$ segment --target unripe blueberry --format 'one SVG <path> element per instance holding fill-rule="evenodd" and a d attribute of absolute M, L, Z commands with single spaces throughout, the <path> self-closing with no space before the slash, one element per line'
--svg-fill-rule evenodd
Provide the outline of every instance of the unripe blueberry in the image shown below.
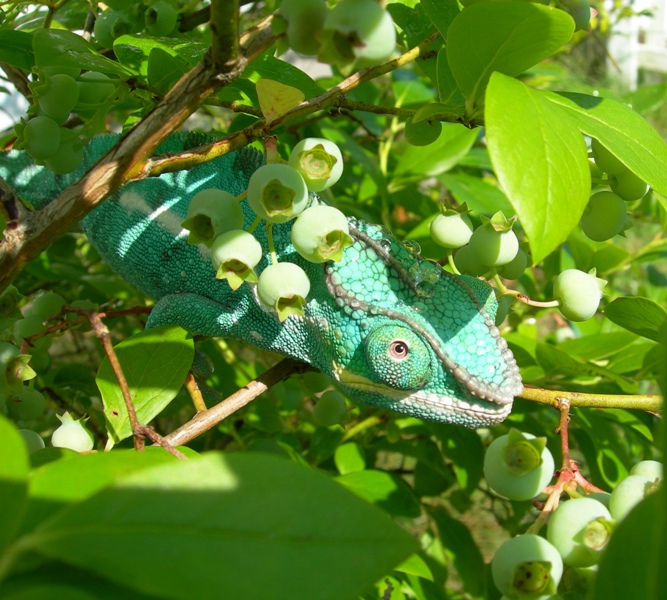
<path fill-rule="evenodd" d="M 249 181 L 247 195 L 248 202 L 257 215 L 273 223 L 284 223 L 293 219 L 305 209 L 309 200 L 308 191 L 305 181 L 299 172 L 291 166 L 283 164 L 269 164 L 261 167 L 254 172 Z"/>
<path fill-rule="evenodd" d="M 640 475 L 648 478 L 654 481 L 662 481 L 664 476 L 663 473 L 663 465 L 661 462 L 653 460 L 644 460 L 634 465 L 630 470 L 629 475 Z"/>
<path fill-rule="evenodd" d="M 211 247 L 211 257 L 213 264 L 217 271 L 216 278 L 221 279 L 226 279 L 232 290 L 236 290 L 244 281 L 257 282 L 257 277 L 253 269 L 260 262 L 263 253 L 261 245 L 252 234 L 242 230 L 232 230 L 222 234 L 215 239 Z"/>
<path fill-rule="evenodd" d="M 309 191 L 319 192 L 329 188 L 339 180 L 343 171 L 343 161 L 341 152 L 336 144 L 322 138 L 307 138 L 297 143 L 292 150 L 289 160 L 289 165 L 298 171 L 304 179 Z"/>
<path fill-rule="evenodd" d="M 244 220 L 243 210 L 238 201 L 233 195 L 225 191 L 213 188 L 199 191 L 190 201 L 186 218 L 182 225 L 185 229 L 189 230 L 188 243 L 193 245 L 203 243 L 209 248 L 217 236 L 232 230 L 239 230 L 243 228 Z"/>
<path fill-rule="evenodd" d="M 488 266 L 500 266 L 510 263 L 517 255 L 519 248 L 519 243 L 515 233 L 510 229 L 503 231 L 499 231 L 490 223 L 486 223 L 475 230 L 472 235 L 470 241 L 470 247 L 479 262 Z"/>
<path fill-rule="evenodd" d="M 509 598 L 527 600 L 545 600 L 555 593 L 563 573 L 563 564 L 562 559 L 556 548 L 545 539 L 537 535 L 525 534 L 510 539 L 503 543 L 497 551 L 492 561 L 491 566 L 493 580 L 497 588 Z"/>
<path fill-rule="evenodd" d="M 52 446 L 57 447 L 66 448 L 80 452 L 87 452 L 92 450 L 94 446 L 94 436 L 85 428 L 84 424 L 87 418 L 83 418 L 76 420 L 66 411 L 62 416 L 56 415 L 62 424 L 53 433 L 51 439 Z"/>
<path fill-rule="evenodd" d="M 642 500 L 649 494 L 655 492 L 658 486 L 653 479 L 640 475 L 629 475 L 617 485 L 611 494 L 609 508 L 611 515 L 617 520 L 621 520 Z"/>
<path fill-rule="evenodd" d="M 311 262 L 319 263 L 331 260 L 338 261 L 342 259 L 344 248 L 352 245 L 353 241 L 349 234 L 349 227 L 347 219 L 341 211 L 333 207 L 321 205 L 308 208 L 297 218 L 292 227 L 291 234 L 291 241 L 297 251 L 302 257 Z"/>
<path fill-rule="evenodd" d="M 501 436 L 492 442 L 485 453 L 483 469 L 485 478 L 490 488 L 497 493 L 510 499 L 519 501 L 531 499 L 538 495 L 546 486 L 552 478 L 555 466 L 553 456 L 546 446 L 546 438 L 537 439 L 532 434 L 511 430 L 509 434 Z"/>
<path fill-rule="evenodd" d="M 453 211 L 448 211 L 447 213 L 437 215 L 430 225 L 430 234 L 432 239 L 439 245 L 446 248 L 460 248 L 468 243 L 473 233 L 473 227 L 469 217 L 466 213 L 460 213 Z"/>
<path fill-rule="evenodd" d="M 612 192 L 602 191 L 591 196 L 582 216 L 580 222 L 583 231 L 590 239 L 600 242 L 610 239 L 624 230 L 627 222 L 626 206 L 622 198 Z"/>
<path fill-rule="evenodd" d="M 310 290 L 310 282 L 306 273 L 298 265 L 287 262 L 283 262 L 270 265 L 264 269 L 260 275 L 257 287 L 257 292 L 259 299 L 263 305 L 276 311 L 281 322 L 291 315 L 302 316 L 304 312 L 305 300 Z"/>
<path fill-rule="evenodd" d="M 570 499 L 562 503 L 551 515 L 547 531 L 547 538 L 558 550 L 566 564 L 576 567 L 587 567 L 598 563 L 602 552 L 607 545 L 612 533 L 612 518 L 608 509 L 600 501 L 587 497 Z"/>
<path fill-rule="evenodd" d="M 602 295 L 602 290 L 607 282 L 594 276 L 575 269 L 571 269 L 560 272 L 554 284 L 554 296 L 560 304 L 559 309 L 564 316 L 572 321 L 582 321 L 591 318 L 598 309 Z"/>
<path fill-rule="evenodd" d="M 591 148 L 596 165 L 603 171 L 610 175 L 614 175 L 627 170 L 627 168 L 623 163 L 595 138 L 593 138 L 591 144 Z"/>

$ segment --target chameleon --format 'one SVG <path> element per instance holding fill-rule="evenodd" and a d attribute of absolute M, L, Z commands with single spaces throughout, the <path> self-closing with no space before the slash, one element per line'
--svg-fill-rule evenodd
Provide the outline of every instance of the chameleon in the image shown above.
<path fill-rule="evenodd" d="M 247 147 L 190 169 L 127 184 L 81 220 L 81 228 L 111 269 L 156 302 L 146 326 L 178 325 L 195 335 L 233 337 L 259 348 L 304 361 L 326 374 L 355 402 L 423 419 L 458 424 L 473 428 L 499 423 L 510 413 L 514 397 L 523 391 L 517 363 L 494 323 L 497 303 L 492 287 L 480 279 L 448 273 L 439 264 L 423 259 L 410 245 L 399 242 L 386 228 L 348 217 L 353 244 L 345 249 L 341 261 L 316 264 L 303 260 L 290 243 L 290 223 L 275 225 L 273 233 L 277 260 L 294 262 L 305 270 L 312 284 L 303 316 L 291 315 L 282 322 L 258 300 L 255 285 L 246 283 L 233 292 L 226 281 L 217 280 L 207 247 L 187 244 L 188 231 L 182 228 L 190 199 L 201 189 L 219 188 L 237 196 L 245 191 L 250 175 L 265 161 L 262 153 Z M 77 179 L 119 140 L 117 135 L 94 137 L 86 148 L 82 165 L 72 173 L 58 176 L 34 163 L 22 150 L 0 154 L 0 174 L 21 197 L 40 210 Z M 157 149 L 158 154 L 182 151 L 212 141 L 206 134 L 174 133 Z M 265 251 L 258 272 L 270 263 L 265 223 L 253 231 Z M 255 219 L 255 214 L 244 199 L 243 206 L 246 229 Z"/>

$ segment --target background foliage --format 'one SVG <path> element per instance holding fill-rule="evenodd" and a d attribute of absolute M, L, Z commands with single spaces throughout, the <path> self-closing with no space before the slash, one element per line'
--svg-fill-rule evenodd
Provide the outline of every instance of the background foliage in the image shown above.
<path fill-rule="evenodd" d="M 32 302 L 45 291 L 56 291 L 68 305 L 104 311 L 127 375 L 137 394 L 140 418 L 165 435 L 187 422 L 195 412 L 182 381 L 193 357 L 210 407 L 263 373 L 277 359 L 232 340 L 189 340 L 180 330 L 142 333 L 145 314 L 131 309 L 152 303 L 109 270 L 83 235 L 70 230 L 56 237 L 12 279 L 21 311 L 7 309 L 0 319 L 0 339 L 24 346 L 38 375 L 29 383 L 46 397 L 46 411 L 32 419 L 8 411 L 15 425 L 49 438 L 64 410 L 84 416 L 100 453 L 83 455 L 50 447 L 28 457 L 15 426 L 0 416 L 0 598 L 218 598 L 500 598 L 490 579 L 488 563 L 502 541 L 526 530 L 539 513 L 540 503 L 507 501 L 490 491 L 482 476 L 484 448 L 512 427 L 543 437 L 560 465 L 559 412 L 551 406 L 520 399 L 505 424 L 475 431 L 349 405 L 341 424 L 323 428 L 313 420 L 313 407 L 326 384 L 314 372 L 285 380 L 183 448 L 191 460 L 179 462 L 158 447 L 135 454 L 128 422 L 106 423 L 101 399 L 123 412 L 117 385 L 87 319 L 72 313 L 45 322 L 28 314 Z M 591 37 L 603 42 L 606 25 L 619 14 L 601 11 L 590 31 L 573 32 L 572 20 L 564 11 L 528 2 L 469 2 L 464 10 L 455 0 L 406 0 L 387 3 L 398 33 L 396 56 L 420 45 L 408 58 L 364 71 L 358 86 L 336 67 L 319 75 L 293 54 L 275 56 L 287 45 L 266 20 L 280 4 L 270 0 L 242 6 L 239 30 L 260 45 L 243 47 L 251 60 L 198 106 L 190 99 L 185 127 L 215 132 L 233 149 L 275 134 L 281 155 L 305 136 L 325 137 L 340 145 L 346 159 L 343 179 L 324 198 L 348 214 L 387 226 L 401 239 L 418 241 L 423 255 L 446 263 L 442 250 L 429 238 L 429 227 L 443 200 L 470 207 L 475 224 L 499 210 L 519 218 L 515 228 L 532 256 L 532 266 L 508 286 L 536 301 L 552 300 L 554 279 L 564 268 L 595 269 L 608 283 L 599 313 L 587 322 L 570 323 L 556 310 L 515 301 L 501 328 L 519 364 L 525 384 L 560 391 L 572 401 L 568 447 L 589 482 L 609 492 L 638 460 L 661 457 L 662 426 L 655 414 L 630 408 L 658 391 L 665 374 L 667 161 L 664 83 L 626 94 L 576 67 L 589 64 Z M 180 16 L 176 29 L 158 37 L 140 27 L 116 38 L 111 49 L 91 34 L 98 3 L 72 0 L 40 3 L 4 2 L 0 33 L 0 62 L 8 79 L 29 96 L 30 74 L 49 66 L 72 66 L 109 75 L 116 86 L 110 101 L 66 121 L 83 136 L 149 126 L 168 92 L 220 42 L 206 23 L 217 16 L 233 32 L 223 3 L 172 1 Z M 666 597 L 664 570 L 646 557 L 667 556 L 664 496 L 649 497 L 615 534 L 618 546 L 605 557 L 597 590 L 564 589 L 562 598 Z M 590 241 L 577 224 L 600 175 L 589 164 L 586 142 L 597 138 L 653 190 L 628 206 L 631 229 L 607 242 Z M 255 85 L 259 79 L 274 79 L 302 91 L 305 103 L 266 125 Z M 432 103 L 443 129 L 432 145 L 407 145 L 403 135 L 406 120 Z M 603 408 L 577 405 L 576 393 L 618 395 Z M 138 165 L 153 147 L 130 148 L 127 164 Z M 2 270 L 20 270 L 5 252 Z M 17 139 L 9 130 L 0 137 L 7 148 Z M 117 447 L 110 453 L 101 452 L 110 436 Z"/>

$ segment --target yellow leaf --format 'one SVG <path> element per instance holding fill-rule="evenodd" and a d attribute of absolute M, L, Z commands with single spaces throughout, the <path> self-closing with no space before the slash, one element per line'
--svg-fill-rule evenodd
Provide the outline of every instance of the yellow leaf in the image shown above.
<path fill-rule="evenodd" d="M 256 84 L 257 93 L 261 110 L 267 122 L 270 123 L 304 100 L 305 96 L 301 91 L 293 87 L 268 79 L 259 79 Z"/>

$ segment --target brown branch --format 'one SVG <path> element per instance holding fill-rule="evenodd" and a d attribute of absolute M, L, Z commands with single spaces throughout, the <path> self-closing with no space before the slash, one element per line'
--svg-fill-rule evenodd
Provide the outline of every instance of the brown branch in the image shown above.
<path fill-rule="evenodd" d="M 4 63 L 0 63 L 0 67 L 6 74 L 7 78 L 22 95 L 32 104 L 32 93 L 28 86 L 29 81 L 27 76 L 20 69 Z"/>
<path fill-rule="evenodd" d="M 137 451 L 144 451 L 144 436 L 140 429 L 140 424 L 138 420 L 132 399 L 130 389 L 110 338 L 109 330 L 95 311 L 88 311 L 87 314 L 94 331 L 101 343 L 109 361 L 120 388 L 126 407 L 134 440 L 134 446 Z"/>
<path fill-rule="evenodd" d="M 141 177 L 156 176 L 163 173 L 188 169 L 207 162 L 245 146 L 254 141 L 269 135 L 272 130 L 292 121 L 326 108 L 339 105 L 345 93 L 365 82 L 392 71 L 420 57 L 439 34 L 434 33 L 418 45 L 397 58 L 377 66 L 364 69 L 352 75 L 331 89 L 316 97 L 302 102 L 269 123 L 262 120 L 242 130 L 224 137 L 213 143 L 201 146 L 184 152 L 148 160 Z"/>
<path fill-rule="evenodd" d="M 185 386 L 190 396 L 194 406 L 197 411 L 199 412 L 207 410 L 207 408 L 196 380 L 192 372 L 188 372 L 185 382 Z"/>
<path fill-rule="evenodd" d="M 199 412 L 188 422 L 164 438 L 167 441 L 175 446 L 182 445 L 207 431 L 232 414 L 278 383 L 289 378 L 294 374 L 300 373 L 313 369 L 309 365 L 290 358 L 285 358 L 264 373 L 224 400 L 209 409 Z"/>

